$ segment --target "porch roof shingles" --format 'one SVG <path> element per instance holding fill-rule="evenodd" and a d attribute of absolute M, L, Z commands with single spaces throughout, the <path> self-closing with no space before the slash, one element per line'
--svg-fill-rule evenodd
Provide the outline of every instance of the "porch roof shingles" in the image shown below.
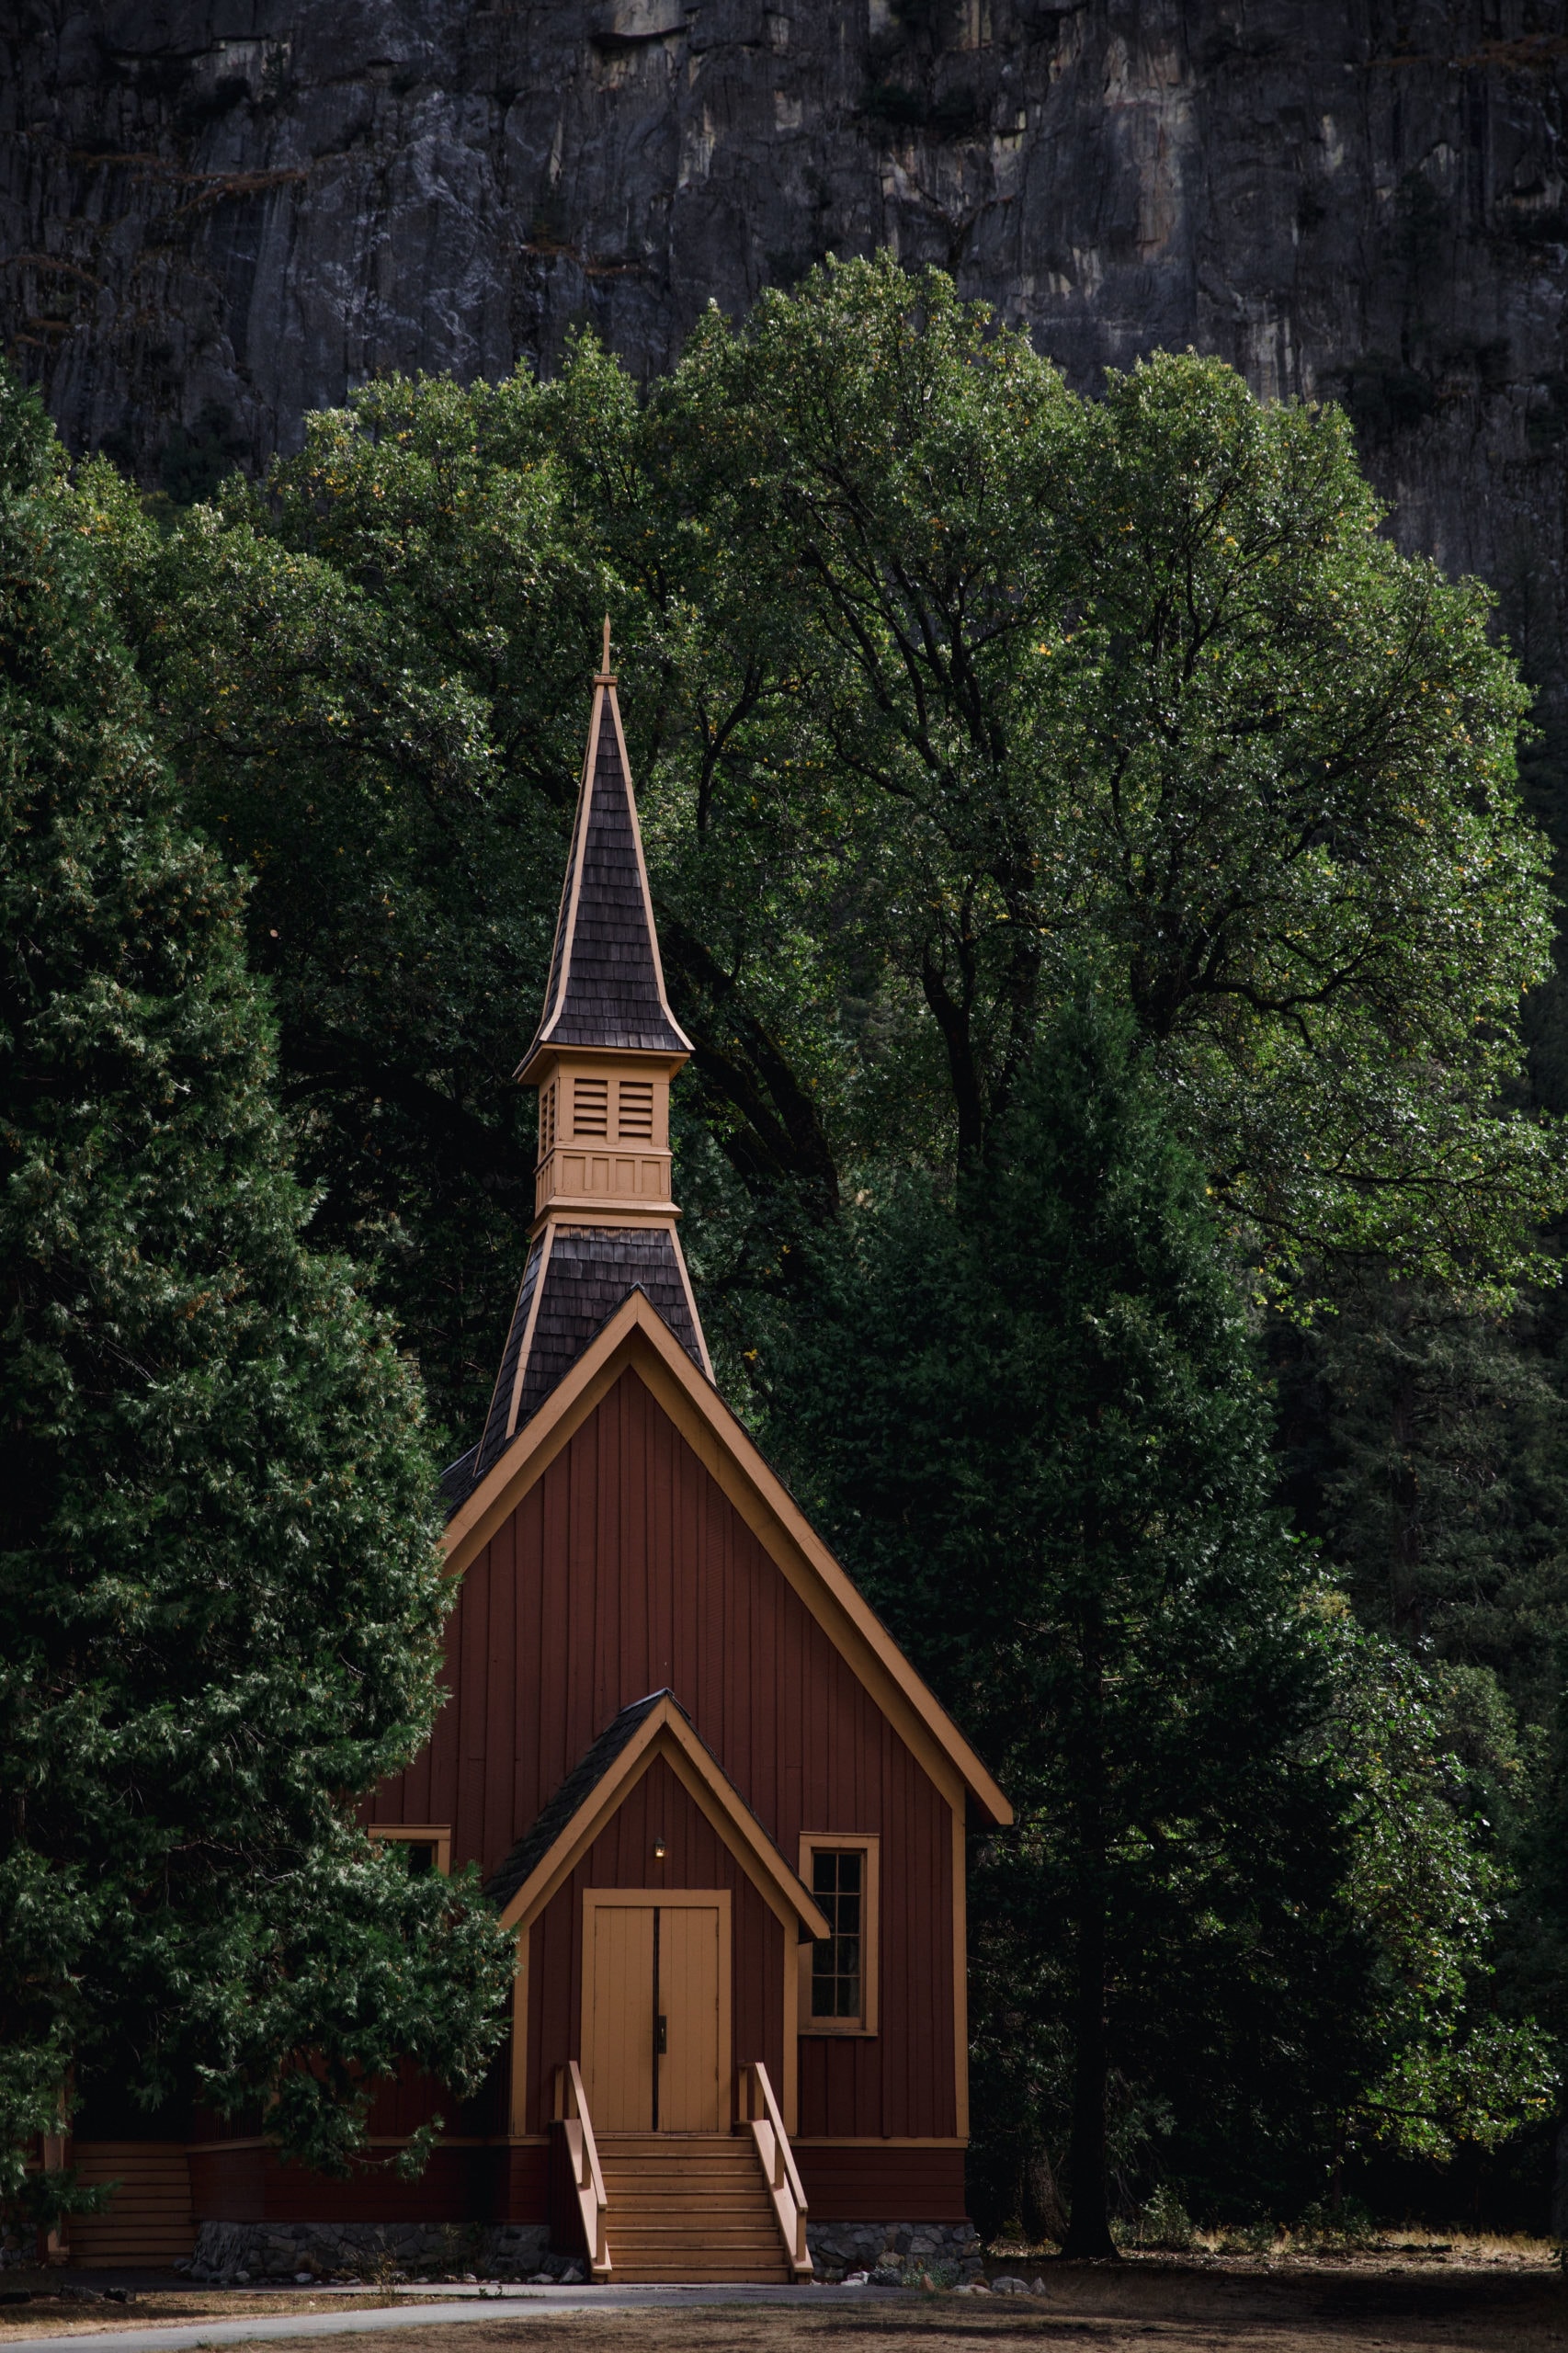
<path fill-rule="evenodd" d="M 562 1782 L 487 1883 L 484 1893 L 503 1912 L 577 1813 L 647 1717 L 666 1698 L 678 1706 L 671 1691 L 658 1690 L 623 1708 L 596 1740 Z"/>
<path fill-rule="evenodd" d="M 663 1688 L 624 1707 L 589 1747 L 485 1885 L 485 1893 L 502 1914 L 560 1840 L 648 1718 L 665 1702 L 677 1714 L 728 1793 L 735 1813 L 752 1825 L 751 1836 L 772 1858 L 783 1881 L 793 1882 L 797 1876 L 780 1853 L 775 1839 L 739 1790 L 670 1688 Z"/>

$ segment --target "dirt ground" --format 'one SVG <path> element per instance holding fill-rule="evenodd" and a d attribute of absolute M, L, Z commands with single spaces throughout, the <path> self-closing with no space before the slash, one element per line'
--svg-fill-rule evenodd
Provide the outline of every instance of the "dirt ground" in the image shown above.
<path fill-rule="evenodd" d="M 653 2312 L 587 2311 L 527 2319 L 514 2307 L 470 2323 L 354 2334 L 339 2353 L 991 2353 L 1043 2347 L 1050 2353 L 1542 2353 L 1568 2347 L 1568 2279 L 1544 2256 L 1455 2261 L 1453 2256 L 1225 2264 L 1143 2257 L 1112 2267 L 1036 2266 L 1047 2283 L 1042 2296 L 911 2295 L 858 2308 L 838 2304 L 753 2307 L 698 2306 Z M 0 2339 L 248 2314 L 383 2306 L 385 2296 L 313 2297 L 307 2291 L 233 2293 L 148 2289 L 129 2305 L 62 2303 L 51 2296 L 0 2311 Z"/>

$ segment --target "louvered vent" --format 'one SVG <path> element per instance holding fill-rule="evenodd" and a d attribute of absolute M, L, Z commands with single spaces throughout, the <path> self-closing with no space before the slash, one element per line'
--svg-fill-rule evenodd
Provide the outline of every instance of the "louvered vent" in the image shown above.
<path fill-rule="evenodd" d="M 539 1154 L 541 1161 L 553 1150 L 556 1142 L 557 1092 L 558 1082 L 553 1081 L 540 1091 L 539 1108 Z"/>
<path fill-rule="evenodd" d="M 621 1081 L 619 1086 L 619 1137 L 621 1141 L 652 1142 L 653 1129 L 653 1088 L 651 1082 Z"/>
<path fill-rule="evenodd" d="M 577 1077 L 574 1082 L 574 1133 L 575 1137 L 607 1137 L 608 1130 L 608 1080 Z"/>

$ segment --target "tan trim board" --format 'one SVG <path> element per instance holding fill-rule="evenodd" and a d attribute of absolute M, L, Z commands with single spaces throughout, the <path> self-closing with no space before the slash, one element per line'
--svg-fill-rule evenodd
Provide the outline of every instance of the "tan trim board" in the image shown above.
<path fill-rule="evenodd" d="M 677 1240 L 675 1254 L 691 1322 L 698 1339 L 704 1372 L 710 1384 L 713 1382 L 712 1366 L 685 1256 Z"/>
<path fill-rule="evenodd" d="M 548 1274 L 554 1236 L 554 1225 L 550 1222 L 538 1239 L 540 1256 L 527 1323 L 515 1369 L 506 1426 L 506 1438 L 509 1440 L 516 1434 L 519 1404 Z"/>
<path fill-rule="evenodd" d="M 828 1923 L 761 1826 L 744 1805 L 672 1700 L 662 1698 L 503 1912 L 502 1926 L 524 1930 L 537 1917 L 656 1757 L 665 1761 L 706 1815 L 726 1847 L 790 1931 L 800 1922 L 815 1938 L 828 1935 Z"/>
<path fill-rule="evenodd" d="M 510 2058 L 508 2122 L 510 2137 L 522 2137 L 527 2115 L 529 1951 L 531 1927 L 518 1931 L 517 1941 L 517 1959 L 512 1991 L 512 2041 Z"/>
<path fill-rule="evenodd" d="M 612 683 L 606 691 L 626 784 L 634 847 L 660 1004 L 676 1036 L 691 1050 L 691 1042 L 676 1019 L 667 998 L 657 931 L 653 910 L 631 769 L 622 728 L 616 688 Z"/>
<path fill-rule="evenodd" d="M 434 1845 L 437 1850 L 436 1868 L 440 1876 L 450 1876 L 451 1829 L 449 1824 L 376 1823 L 367 1825 L 367 1834 L 374 1842 L 389 1844 L 420 1844 Z"/>
<path fill-rule="evenodd" d="M 785 2131 L 792 2140 L 798 2120 L 799 2088 L 799 2057 L 800 1974 L 798 1967 L 791 1964 L 792 1929 L 787 1924 L 782 1927 L 785 1939 L 782 1975 L 782 2032 L 783 2080 L 778 2091 Z"/>
<path fill-rule="evenodd" d="M 437 2147 L 492 2147 L 519 2145 L 548 2145 L 549 2134 L 517 2131 L 483 2136 L 463 2136 L 442 2132 Z M 243 2152 L 276 2146 L 276 2140 L 263 2135 L 222 2141 L 157 2144 L 181 2148 L 190 2156 L 217 2152 L 238 2151 Z M 405 2145 L 409 2135 L 367 2135 L 367 2145 L 399 2147 Z"/>
<path fill-rule="evenodd" d="M 968 2146 L 967 2141 L 952 2136 L 877 2136 L 824 2135 L 800 2136 L 790 2132 L 791 2145 L 796 2148 L 923 2148 L 962 2149 Z"/>
<path fill-rule="evenodd" d="M 955 2119 L 960 2135 L 967 2142 L 970 2129 L 967 1971 L 967 1852 L 964 1810 L 961 1804 L 953 1808 L 952 1835 L 952 1881 L 951 1903 L 953 1931 L 955 2070 Z"/>
<path fill-rule="evenodd" d="M 596 683 L 567 875 L 563 881 L 562 900 L 565 904 L 565 922 L 562 936 L 562 954 L 553 1000 L 541 1025 L 536 1050 L 543 1048 L 548 1042 L 564 1002 L 574 944 L 587 830 L 590 824 L 595 772 L 606 688 L 602 683 Z"/>
<path fill-rule="evenodd" d="M 499 1396 L 505 1350 L 502 1363 L 498 1367 L 491 1395 L 481 1427 L 479 1446 L 483 1448 L 484 1433 L 490 1428 L 492 1417 L 495 1412 Z M 525 1262 L 507 1329 L 508 1336 L 515 1320 L 528 1272 L 528 1258 L 533 1247 L 533 1237 L 530 1233 L 525 1252 Z M 511 1436 L 514 1427 L 508 1413 L 507 1436 Z M 513 1408 L 517 1392 L 514 1383 Z"/>
<path fill-rule="evenodd" d="M 589 1418 L 625 1370 L 624 1361 L 608 1361 L 594 1342 L 566 1375 L 447 1524 L 443 1542 L 445 1574 L 460 1575 L 514 1511 L 525 1494 Z M 638 1295 L 626 1304 L 636 1305 Z"/>
<path fill-rule="evenodd" d="M 815 2039 L 874 2039 L 879 2031 L 881 1961 L 880 1941 L 880 1833 L 822 1831 L 800 1833 L 800 1874 L 803 1885 L 814 1891 L 810 1866 L 814 1849 L 858 1850 L 866 1859 L 862 1887 L 862 2011 L 859 2019 L 819 2018 L 812 2014 L 811 2004 L 812 1948 L 802 1945 L 798 1959 L 800 2036 Z"/>
<path fill-rule="evenodd" d="M 448 1525 L 447 1569 L 460 1574 L 627 1368 L 633 1366 L 807 1607 L 953 1802 L 966 1787 L 996 1825 L 1012 1822 L 1012 1808 L 987 1768 L 834 1558 L 745 1432 L 640 1292 L 626 1301 Z"/>

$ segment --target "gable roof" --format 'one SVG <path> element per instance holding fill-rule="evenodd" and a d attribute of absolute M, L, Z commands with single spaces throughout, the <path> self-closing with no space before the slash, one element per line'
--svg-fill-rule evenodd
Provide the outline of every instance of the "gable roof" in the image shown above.
<path fill-rule="evenodd" d="M 672 1691 L 664 1688 L 622 1709 L 567 1777 L 487 1884 L 485 1893 L 499 1908 L 503 1927 L 523 1927 L 542 1909 L 645 1771 L 659 1758 L 669 1765 L 781 1919 L 794 1919 L 810 1938 L 825 1938 L 833 1932 L 816 1903 L 699 1736 Z"/>
<path fill-rule="evenodd" d="M 516 1075 L 526 1081 L 541 1049 L 574 1047 L 645 1051 L 687 1056 L 692 1048 L 668 1006 L 613 677 L 606 671 L 597 678 L 589 737 L 540 1027 Z"/>
<path fill-rule="evenodd" d="M 983 1815 L 997 1825 L 1012 1822 L 1012 1807 L 975 1751 L 896 1644 L 743 1427 L 640 1290 L 632 1293 L 601 1328 L 537 1411 L 474 1483 L 454 1513 L 446 1534 L 447 1567 L 460 1574 L 625 1371 L 634 1369 L 873 1699 L 942 1785 L 967 1791 Z"/>

